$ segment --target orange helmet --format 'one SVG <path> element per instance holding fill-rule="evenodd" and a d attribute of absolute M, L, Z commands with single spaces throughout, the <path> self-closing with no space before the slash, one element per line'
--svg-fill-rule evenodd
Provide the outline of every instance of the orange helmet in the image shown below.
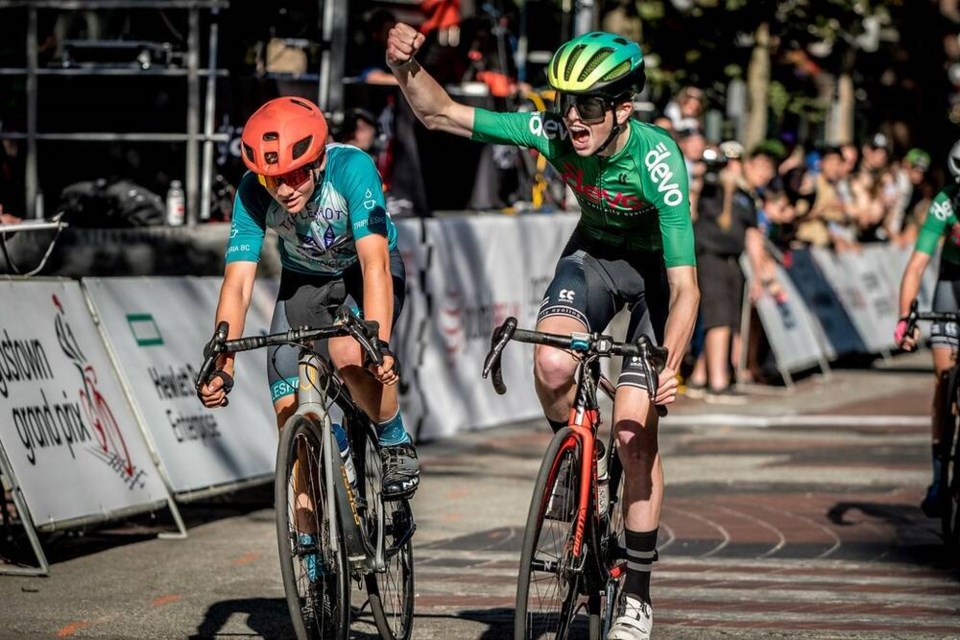
<path fill-rule="evenodd" d="M 328 136 L 328 125 L 322 112 L 312 101 L 298 97 L 281 97 L 269 101 L 262 106 L 249 118 L 242 131 L 242 159 L 250 170 L 265 177 L 281 175 L 314 162 L 322 156 Z"/>

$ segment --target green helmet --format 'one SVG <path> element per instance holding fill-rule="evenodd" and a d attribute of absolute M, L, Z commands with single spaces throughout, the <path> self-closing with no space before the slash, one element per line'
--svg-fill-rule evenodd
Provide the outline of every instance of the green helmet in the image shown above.
<path fill-rule="evenodd" d="M 644 89 L 645 79 L 643 54 L 640 45 L 621 36 L 606 32 L 590 32 L 577 37 L 562 45 L 554 54 L 547 68 L 547 79 L 550 86 L 560 92 L 574 94 L 595 94 L 617 97 L 625 93 L 636 93 Z"/>

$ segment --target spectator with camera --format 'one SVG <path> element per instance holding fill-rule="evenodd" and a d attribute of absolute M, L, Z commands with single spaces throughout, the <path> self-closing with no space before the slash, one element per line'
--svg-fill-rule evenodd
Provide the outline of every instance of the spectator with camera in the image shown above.
<path fill-rule="evenodd" d="M 767 150 L 754 149 L 738 168 L 728 166 L 729 159 L 711 149 L 704 159 L 706 166 L 695 225 L 698 279 L 701 285 L 702 297 L 700 309 L 705 330 L 704 367 L 697 367 L 687 383 L 690 388 L 705 388 L 707 401 L 730 404 L 744 402 L 746 397 L 734 390 L 731 380 L 731 341 L 739 325 L 744 284 L 744 277 L 739 264 L 739 256 L 746 251 L 754 274 L 760 273 L 763 254 L 763 239 L 757 227 L 757 199 L 760 192 L 775 176 L 776 160 Z"/>

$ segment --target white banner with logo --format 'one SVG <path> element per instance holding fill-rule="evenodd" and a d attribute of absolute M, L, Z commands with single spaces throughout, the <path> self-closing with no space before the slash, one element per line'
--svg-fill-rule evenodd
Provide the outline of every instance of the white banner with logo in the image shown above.
<path fill-rule="evenodd" d="M 811 255 L 827 280 L 836 293 L 868 352 L 879 353 L 893 348 L 893 331 L 898 319 L 896 299 L 898 294 L 891 289 L 889 282 L 883 274 L 882 260 L 887 259 L 886 247 L 863 246 L 857 251 L 836 252 L 821 248 L 811 248 Z"/>
<path fill-rule="evenodd" d="M 39 527 L 73 520 L 108 517 L 110 513 L 164 505 L 170 496 L 155 466 L 87 306 L 78 282 L 45 280 L 26 281 L 0 280 L 0 416 L 0 443 L 18 481 L 35 524 Z"/>
<path fill-rule="evenodd" d="M 792 373 L 817 365 L 826 359 L 823 349 L 823 342 L 817 335 L 818 323 L 784 269 L 776 264 L 776 279 L 782 290 L 782 294 L 775 298 L 766 291 L 755 304 L 764 331 L 772 349 L 780 370 Z M 748 258 L 744 253 L 740 258 L 740 265 L 748 281 L 752 278 L 751 266 Z"/>
<path fill-rule="evenodd" d="M 430 320 L 426 325 L 426 342 L 418 375 L 427 395 L 428 404 L 420 435 L 429 438 L 541 416 L 542 412 L 534 390 L 532 346 L 516 343 L 508 344 L 503 356 L 503 375 L 509 393 L 498 397 L 489 381 L 480 378 L 493 329 L 511 315 L 517 317 L 520 328 L 533 329 L 544 292 L 553 276 L 557 260 L 578 219 L 577 215 L 545 215 L 524 217 L 467 217 L 425 221 L 427 242 L 432 254 L 426 274 L 426 291 L 431 301 Z"/>
<path fill-rule="evenodd" d="M 240 353 L 236 361 L 236 384 L 227 407 L 210 410 L 204 408 L 197 397 L 193 384 L 202 361 L 202 349 L 213 333 L 220 278 L 89 278 L 82 281 L 103 327 L 103 331 L 169 479 L 172 490 L 177 494 L 273 475 L 277 441 L 276 419 L 272 410 L 266 376 L 266 356 L 263 350 Z M 262 313 L 255 305 L 247 317 L 244 335 L 255 335 L 266 331 Z"/>

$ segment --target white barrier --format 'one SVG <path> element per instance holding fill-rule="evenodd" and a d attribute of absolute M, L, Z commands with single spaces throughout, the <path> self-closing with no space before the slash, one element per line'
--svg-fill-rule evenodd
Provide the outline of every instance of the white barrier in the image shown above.
<path fill-rule="evenodd" d="M 264 350 L 238 354 L 236 384 L 227 407 L 211 410 L 202 407 L 193 385 L 202 359 L 202 348 L 212 334 L 220 280 L 216 278 L 87 278 L 82 281 L 102 326 L 104 337 L 125 380 L 135 406 L 156 449 L 172 490 L 177 496 L 218 487 L 228 487 L 244 481 L 272 479 L 277 439 L 276 422 L 269 400 Z M 255 308 L 248 316 L 244 334 L 249 335 L 265 332 L 262 316 Z"/>
<path fill-rule="evenodd" d="M 818 323 L 784 269 L 777 264 L 776 269 L 776 278 L 783 290 L 784 296 L 780 301 L 775 300 L 770 294 L 765 292 L 755 304 L 763 328 L 776 360 L 778 368 L 786 381 L 790 381 L 790 374 L 816 365 L 826 370 L 827 357 L 823 347 L 824 341 L 818 334 Z M 752 277 L 752 271 L 747 255 L 740 255 L 740 265 L 749 283 Z M 743 326 L 741 330 L 745 342 L 749 326 Z M 750 302 L 745 297 L 744 304 L 749 308 Z"/>
<path fill-rule="evenodd" d="M 483 362 L 489 347 L 493 328 L 509 316 L 517 316 L 520 328 L 533 328 L 545 288 L 552 278 L 558 258 L 578 219 L 574 214 L 529 217 L 471 217 L 424 221 L 431 259 L 426 275 L 426 292 L 431 301 L 419 378 L 426 391 L 428 403 L 420 435 L 426 438 L 448 435 L 467 429 L 492 426 L 510 421 L 535 418 L 543 415 L 534 391 L 531 345 L 511 344 L 503 354 L 503 373 L 509 392 L 504 396 L 497 396 L 489 382 L 481 378 Z"/>
<path fill-rule="evenodd" d="M 170 503 L 170 496 L 156 468 L 89 311 L 78 282 L 45 280 L 20 281 L 2 280 L 0 284 L 0 411 L 0 460 L 22 493 L 29 518 L 41 529 L 82 524 L 155 509 Z M 34 547 L 45 573 L 45 561 L 38 546 Z M 29 533 L 33 534 L 29 522 L 25 521 Z"/>

